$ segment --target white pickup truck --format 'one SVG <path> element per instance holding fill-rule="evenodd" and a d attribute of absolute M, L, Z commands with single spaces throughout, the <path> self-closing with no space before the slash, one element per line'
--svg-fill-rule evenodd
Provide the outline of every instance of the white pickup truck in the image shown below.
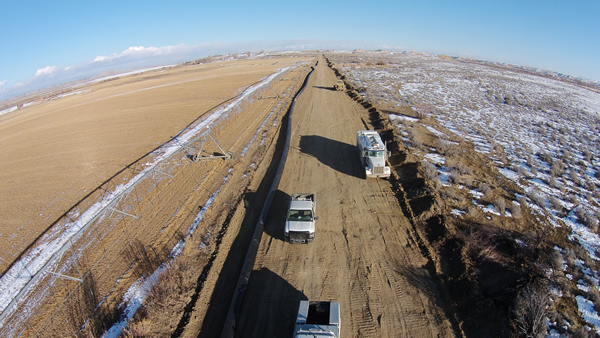
<path fill-rule="evenodd" d="M 340 338 L 340 307 L 338 302 L 320 301 L 301 301 L 300 304 L 295 327 L 294 338 L 308 338 L 331 337 Z"/>
<path fill-rule="evenodd" d="M 292 243 L 308 243 L 313 241 L 315 236 L 315 220 L 319 219 L 315 215 L 315 198 L 314 194 L 308 193 L 296 193 L 291 195 L 291 199 L 285 224 L 284 237 L 285 241 Z"/>

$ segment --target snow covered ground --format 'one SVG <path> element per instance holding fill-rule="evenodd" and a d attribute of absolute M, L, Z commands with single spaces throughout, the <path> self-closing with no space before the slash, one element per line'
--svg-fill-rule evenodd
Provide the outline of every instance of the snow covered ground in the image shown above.
<path fill-rule="evenodd" d="M 568 226 L 572 231 L 571 240 L 580 244 L 597 264 L 600 259 L 600 238 L 598 234 L 598 221 L 600 214 L 600 93 L 576 84 L 507 67 L 493 67 L 478 63 L 468 63 L 435 56 L 410 53 L 374 54 L 369 62 L 357 63 L 358 56 L 332 56 L 332 61 L 346 64 L 341 69 L 347 80 L 362 91 L 365 97 L 380 105 L 394 107 L 408 106 L 435 119 L 452 133 L 473 143 L 476 150 L 490 157 L 501 174 L 518 184 L 527 192 L 522 198 L 533 211 L 546 218 L 555 226 Z M 436 166 L 442 186 L 448 184 L 449 172 L 444 156 L 433 152 L 423 156 Z M 598 323 L 598 315 L 588 303 L 578 298 L 577 302 L 584 319 L 592 326 Z M 390 117 L 398 126 L 407 143 L 410 138 L 410 124 L 419 123 L 413 119 L 394 115 Z M 424 127 L 442 139 L 444 134 L 428 125 Z M 480 191 L 472 190 L 473 201 L 476 205 L 481 195 Z M 493 206 L 479 205 L 485 212 L 496 213 Z M 459 217 L 458 210 L 452 213 Z"/>

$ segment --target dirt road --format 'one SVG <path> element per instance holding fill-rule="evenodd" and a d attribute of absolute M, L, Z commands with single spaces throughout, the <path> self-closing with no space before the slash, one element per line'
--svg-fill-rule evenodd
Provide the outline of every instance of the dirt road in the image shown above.
<path fill-rule="evenodd" d="M 439 305 L 435 284 L 424 266 L 427 262 L 410 236 L 408 219 L 404 216 L 388 181 L 374 179 L 364 180 L 355 145 L 356 130 L 366 129 L 362 118 L 369 116 L 365 110 L 347 97 L 346 93 L 333 90 L 336 77 L 321 58 L 303 94 L 299 97 L 293 113 L 292 141 L 284 172 L 268 218 L 242 309 L 242 316 L 235 334 L 241 337 L 276 337 L 291 336 L 298 304 L 301 299 L 339 301 L 341 306 L 342 336 L 347 337 L 423 337 L 452 336 L 452 330 Z M 283 228 L 289 195 L 295 192 L 314 192 L 317 199 L 317 230 L 315 242 L 307 245 L 293 245 L 283 242 Z"/>

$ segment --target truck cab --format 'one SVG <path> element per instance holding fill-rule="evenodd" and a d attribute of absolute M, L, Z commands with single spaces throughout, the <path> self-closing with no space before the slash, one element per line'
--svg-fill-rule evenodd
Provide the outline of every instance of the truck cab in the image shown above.
<path fill-rule="evenodd" d="M 308 193 L 294 193 L 291 197 L 285 224 L 284 237 L 285 241 L 292 243 L 308 243 L 313 241 L 315 236 L 315 220 L 319 219 L 315 215 L 315 199 L 314 194 Z"/>
<path fill-rule="evenodd" d="M 331 337 L 340 338 L 340 307 L 338 302 L 320 301 L 301 301 L 300 304 L 295 327 L 294 338 L 310 338 Z"/>

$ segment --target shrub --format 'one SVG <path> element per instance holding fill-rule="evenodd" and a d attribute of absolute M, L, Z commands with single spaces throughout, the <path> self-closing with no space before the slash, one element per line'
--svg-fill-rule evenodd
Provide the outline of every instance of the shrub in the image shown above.
<path fill-rule="evenodd" d="M 592 181 L 588 179 L 589 180 L 586 180 L 585 186 L 588 191 L 593 192 L 595 191 L 595 185 Z"/>
<path fill-rule="evenodd" d="M 439 191 L 441 189 L 442 185 L 441 181 L 440 180 L 438 176 L 431 181 L 433 184 L 433 188 L 435 191 Z"/>
<path fill-rule="evenodd" d="M 564 173 L 565 169 L 565 167 L 562 161 L 559 159 L 552 164 L 550 172 L 553 177 L 560 176 Z"/>
<path fill-rule="evenodd" d="M 549 202 L 553 209 L 558 210 L 556 211 L 561 211 L 562 209 L 562 205 L 559 199 L 554 196 L 551 196 L 549 200 Z"/>
<path fill-rule="evenodd" d="M 510 203 L 509 207 L 508 207 L 513 217 L 517 218 L 521 218 L 522 217 L 521 208 L 519 204 L 517 203 Z"/>
<path fill-rule="evenodd" d="M 429 115 L 433 113 L 433 108 L 431 105 L 422 103 L 421 104 L 417 104 L 415 107 L 416 114 L 416 118 L 420 119 L 424 119 L 428 117 Z"/>
<path fill-rule="evenodd" d="M 488 183 L 483 183 L 480 188 L 480 190 L 484 195 L 484 197 L 490 197 L 490 196 L 493 192 L 491 188 Z"/>
<path fill-rule="evenodd" d="M 594 309 L 598 312 L 600 313 L 600 291 L 595 287 L 596 283 L 596 282 L 587 276 L 586 281 L 590 287 L 588 292 L 587 297 L 590 300 L 594 303 Z"/>
<path fill-rule="evenodd" d="M 555 250 L 550 256 L 550 262 L 551 266 L 555 271 L 559 271 L 562 272 L 563 270 L 564 261 L 563 257 L 561 253 Z"/>
<path fill-rule="evenodd" d="M 529 155 L 528 153 L 527 158 L 527 165 L 531 167 L 533 166 L 533 159 L 530 153 Z"/>
<path fill-rule="evenodd" d="M 572 181 L 576 181 L 574 180 L 578 179 L 577 173 L 575 172 L 574 168 L 571 168 L 569 172 L 569 176 Z"/>
<path fill-rule="evenodd" d="M 451 188 L 447 188 L 442 191 L 442 198 L 447 199 L 451 199 L 457 201 L 461 203 L 464 202 L 464 198 L 460 195 L 457 194 L 455 190 Z"/>
<path fill-rule="evenodd" d="M 530 286 L 520 291 L 515 301 L 514 311 L 516 327 L 519 335 L 526 337 L 545 337 L 547 329 L 545 322 L 547 315 L 548 295 L 545 287 L 537 285 L 533 286 Z"/>
<path fill-rule="evenodd" d="M 480 213 L 479 208 L 475 206 L 469 206 L 467 209 L 467 216 L 472 217 L 474 217 Z"/>
<path fill-rule="evenodd" d="M 494 203 L 496 208 L 499 213 L 503 216 L 505 215 L 506 203 L 503 197 L 498 197 Z"/>
<path fill-rule="evenodd" d="M 573 249 L 571 248 L 567 248 L 566 251 L 565 255 L 568 266 L 571 268 L 575 267 L 575 262 L 574 262 L 577 257 Z"/>
<path fill-rule="evenodd" d="M 429 162 L 425 161 L 421 161 L 421 165 L 423 169 L 423 173 L 425 178 L 429 180 L 433 180 L 437 178 L 438 178 L 438 174 L 436 166 Z"/>
<path fill-rule="evenodd" d="M 440 154 L 447 155 L 452 148 L 453 148 L 453 144 L 447 141 L 442 140 L 438 140 L 437 144 L 436 146 Z"/>
<path fill-rule="evenodd" d="M 580 222 L 590 229 L 591 231 L 596 232 L 597 232 L 598 228 L 598 220 L 595 216 L 595 215 L 590 212 L 588 212 L 581 206 L 580 206 L 575 209 L 575 213 Z"/>
<path fill-rule="evenodd" d="M 459 184 L 460 182 L 461 176 L 458 170 L 454 169 L 450 172 L 450 173 L 449 177 L 451 182 L 454 184 Z"/>
<path fill-rule="evenodd" d="M 544 196 L 536 192 L 531 192 L 529 196 L 531 200 L 543 209 L 545 209 L 546 200 L 545 200 Z"/>
<path fill-rule="evenodd" d="M 537 155 L 541 160 L 545 162 L 549 165 L 551 166 L 553 163 L 553 161 L 552 156 L 542 151 L 541 151 L 537 153 Z"/>
<path fill-rule="evenodd" d="M 465 165 L 462 165 L 459 161 L 457 164 L 456 162 L 455 168 L 463 175 L 471 175 L 472 173 L 472 172 L 471 168 Z"/>
<path fill-rule="evenodd" d="M 414 147 L 418 148 L 422 147 L 423 143 L 422 142 L 422 137 L 418 129 L 419 128 L 412 128 L 408 130 L 409 136 L 409 138 L 411 141 Z"/>
<path fill-rule="evenodd" d="M 579 203 L 579 201 L 578 197 L 574 194 L 569 194 L 568 197 L 568 201 L 573 204 L 575 205 Z"/>
<path fill-rule="evenodd" d="M 464 177 L 464 175 L 461 179 L 462 184 L 463 184 L 469 187 L 473 187 L 473 179 L 470 177 Z"/>

